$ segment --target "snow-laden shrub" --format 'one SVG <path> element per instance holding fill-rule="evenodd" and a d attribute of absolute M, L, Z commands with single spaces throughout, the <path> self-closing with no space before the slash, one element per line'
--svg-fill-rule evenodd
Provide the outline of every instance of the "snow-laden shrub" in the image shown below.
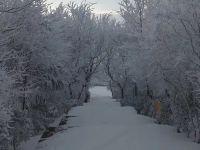
<path fill-rule="evenodd" d="M 9 129 L 11 128 L 8 123 L 9 123 L 10 119 L 10 114 L 8 114 L 7 110 L 6 110 L 1 107 L 0 108 L 1 108 L 0 113 L 0 149 L 3 150 L 7 150 L 12 147 L 9 145 L 11 144 L 11 140 L 12 138 L 9 133 Z"/>
<path fill-rule="evenodd" d="M 7 150 L 12 147 L 11 144 L 12 139 L 12 135 L 10 133 L 10 129 L 12 129 L 13 128 L 9 125 L 11 117 L 11 111 L 12 109 L 10 108 L 8 103 L 10 99 L 11 91 L 10 91 L 13 81 L 12 79 L 8 77 L 8 73 L 7 75 L 5 71 L 6 70 L 0 69 L 0 104 L 0 149 L 5 150 Z"/>

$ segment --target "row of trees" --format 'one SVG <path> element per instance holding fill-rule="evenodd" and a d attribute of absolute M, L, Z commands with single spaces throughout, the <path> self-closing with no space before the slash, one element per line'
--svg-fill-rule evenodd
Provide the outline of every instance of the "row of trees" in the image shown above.
<path fill-rule="evenodd" d="M 81 105 L 85 102 L 89 102 L 89 94 L 88 90 L 92 77 L 105 57 L 105 50 L 108 44 L 106 32 L 107 28 L 106 24 L 112 24 L 108 16 L 96 17 L 92 12 L 92 5 L 83 3 L 79 5 L 72 2 L 65 5 L 60 4 L 60 6 L 54 10 L 49 9 L 44 0 L 0 0 L 0 48 L 1 52 L 0 65 L 0 80 L 1 84 L 0 93 L 0 150 L 15 150 L 19 148 L 19 144 L 30 137 L 39 134 L 57 117 L 64 113 L 67 113 L 70 108 L 77 105 Z"/>
<path fill-rule="evenodd" d="M 200 62 L 200 4 L 198 0 L 189 1 L 187 0 L 132 0 L 122 0 L 119 12 L 124 21 L 120 28 L 117 29 L 118 36 L 113 38 L 116 43 L 107 52 L 108 55 L 105 67 L 106 72 L 110 78 L 110 87 L 115 98 L 120 98 L 123 105 L 131 105 L 135 106 L 138 112 L 147 115 L 157 118 L 158 123 L 164 123 L 176 125 L 178 132 L 185 132 L 190 137 L 194 138 L 196 142 L 200 143 L 200 105 L 199 94 L 200 84 L 199 85 Z"/>
<path fill-rule="evenodd" d="M 89 94 L 88 90 L 93 76 L 98 70 L 103 68 L 110 80 L 109 84 L 114 98 L 120 98 L 122 105 L 134 105 L 137 112 L 157 118 L 158 123 L 165 123 L 177 126 L 177 132 L 185 132 L 196 141 L 200 143 L 200 111 L 199 96 L 200 82 L 199 77 L 200 71 L 199 67 L 200 63 L 199 43 L 200 37 L 200 16 L 198 0 L 189 1 L 185 0 L 132 0 L 122 0 L 119 12 L 124 21 L 119 23 L 112 19 L 109 15 L 95 16 L 92 12 L 92 4 L 83 3 L 79 5 L 72 2 L 65 5 L 62 4 L 54 10 L 50 10 L 44 0 L 0 0 L 0 48 L 1 52 L 0 61 L 0 139 L 0 149 L 7 150 L 18 149 L 20 143 L 29 137 L 40 133 L 57 117 L 66 112 L 72 107 L 89 101 Z"/>

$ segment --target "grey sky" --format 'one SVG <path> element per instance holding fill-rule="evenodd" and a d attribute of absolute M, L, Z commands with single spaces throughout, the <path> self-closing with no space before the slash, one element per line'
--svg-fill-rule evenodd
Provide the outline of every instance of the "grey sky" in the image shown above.
<path fill-rule="evenodd" d="M 87 2 L 89 2 L 96 3 L 95 8 L 95 13 L 106 13 L 111 12 L 115 13 L 119 8 L 118 2 L 119 4 L 120 0 L 87 0 Z M 71 1 L 78 2 L 76 3 L 80 3 L 84 0 L 47 0 L 48 3 L 54 3 L 51 5 L 56 6 L 61 2 L 65 2 L 64 3 Z"/>

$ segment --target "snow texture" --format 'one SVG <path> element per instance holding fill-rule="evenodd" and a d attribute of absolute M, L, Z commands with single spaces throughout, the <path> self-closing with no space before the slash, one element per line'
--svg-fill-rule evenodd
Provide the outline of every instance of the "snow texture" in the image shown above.
<path fill-rule="evenodd" d="M 115 100 L 111 98 L 111 93 L 104 87 L 95 87 L 90 90 L 92 97 L 91 102 L 82 106 L 74 108 L 68 115 L 78 116 L 70 119 L 68 123 L 68 127 L 73 127 L 55 135 L 53 137 L 37 146 L 37 149 L 42 150 L 199 150 L 199 145 L 194 143 L 181 134 L 177 134 L 174 128 L 166 125 L 161 125 L 155 124 L 153 119 L 143 116 L 137 115 L 136 111 L 131 107 L 121 107 L 119 103 Z M 29 147 L 33 147 L 30 144 Z"/>

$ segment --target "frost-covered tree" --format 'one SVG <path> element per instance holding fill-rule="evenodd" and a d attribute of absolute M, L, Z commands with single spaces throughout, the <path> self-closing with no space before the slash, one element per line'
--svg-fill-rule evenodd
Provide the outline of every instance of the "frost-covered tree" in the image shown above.
<path fill-rule="evenodd" d="M 52 22 L 52 26 L 57 27 L 52 33 L 56 34 L 55 38 L 57 39 L 57 43 L 53 42 L 53 47 L 59 47 L 58 50 L 63 52 L 59 58 L 61 58 L 64 60 L 58 62 L 64 69 L 66 76 L 66 80 L 65 84 L 67 88 L 68 94 L 69 99 L 76 99 L 79 104 L 83 104 L 84 101 L 87 102 L 89 97 L 88 89 L 91 81 L 92 76 L 96 73 L 97 69 L 100 65 L 104 58 L 104 53 L 106 44 L 103 20 L 104 16 L 96 17 L 92 12 L 92 5 L 84 4 L 78 5 L 74 3 L 70 3 L 65 6 L 61 5 L 50 15 Z M 54 37 L 52 40 L 55 41 Z"/>
<path fill-rule="evenodd" d="M 155 118 L 161 123 L 176 124 L 178 132 L 184 131 L 190 136 L 195 137 L 197 142 L 199 141 L 199 109 L 198 90 L 199 50 L 199 6 L 198 1 L 181 1 L 177 0 L 173 1 L 155 0 L 151 1 L 135 0 L 132 1 L 124 0 L 120 4 L 120 14 L 124 20 L 122 27 L 124 34 L 119 36 L 126 38 L 123 42 L 118 42 L 118 43 L 122 49 L 115 53 L 115 57 L 111 59 L 112 61 L 116 57 L 110 70 L 114 70 L 113 77 L 119 74 L 115 67 L 123 64 L 120 58 L 120 51 L 123 55 L 131 53 L 131 59 L 126 58 L 129 70 L 130 77 L 129 82 L 134 81 L 135 85 L 137 85 L 138 97 L 134 98 L 136 102 L 136 108 L 138 111 L 151 116 L 155 116 L 155 113 L 160 114 Z M 155 109 L 155 104 L 158 105 L 162 109 Z M 121 75 L 122 79 L 119 80 L 123 81 L 127 78 Z M 127 95 L 132 96 L 133 92 Z M 131 90 L 129 88 L 124 91 Z M 120 93 L 119 89 L 116 93 Z M 157 110 L 161 110 L 161 112 L 157 112 Z M 127 67 L 121 67 L 124 69 Z M 121 73 L 124 71 L 118 71 Z"/>
<path fill-rule="evenodd" d="M 20 142 L 33 135 L 40 133 L 46 126 L 67 109 L 67 102 L 65 102 L 65 90 L 63 86 L 61 74 L 63 76 L 62 69 L 51 61 L 53 53 L 46 55 L 48 51 L 49 32 L 46 7 L 44 1 L 30 1 L 28 4 L 27 1 L 15 0 L 17 1 L 7 1 L 1 3 L 2 9 L 3 10 L 0 16 L 1 24 L 1 39 L 0 37 L 1 45 L 1 67 L 5 70 L 7 74 L 13 81 L 11 87 L 12 94 L 8 95 L 5 107 L 12 108 L 9 109 L 10 117 L 10 128 L 8 129 L 9 137 L 9 144 L 16 150 Z"/>

